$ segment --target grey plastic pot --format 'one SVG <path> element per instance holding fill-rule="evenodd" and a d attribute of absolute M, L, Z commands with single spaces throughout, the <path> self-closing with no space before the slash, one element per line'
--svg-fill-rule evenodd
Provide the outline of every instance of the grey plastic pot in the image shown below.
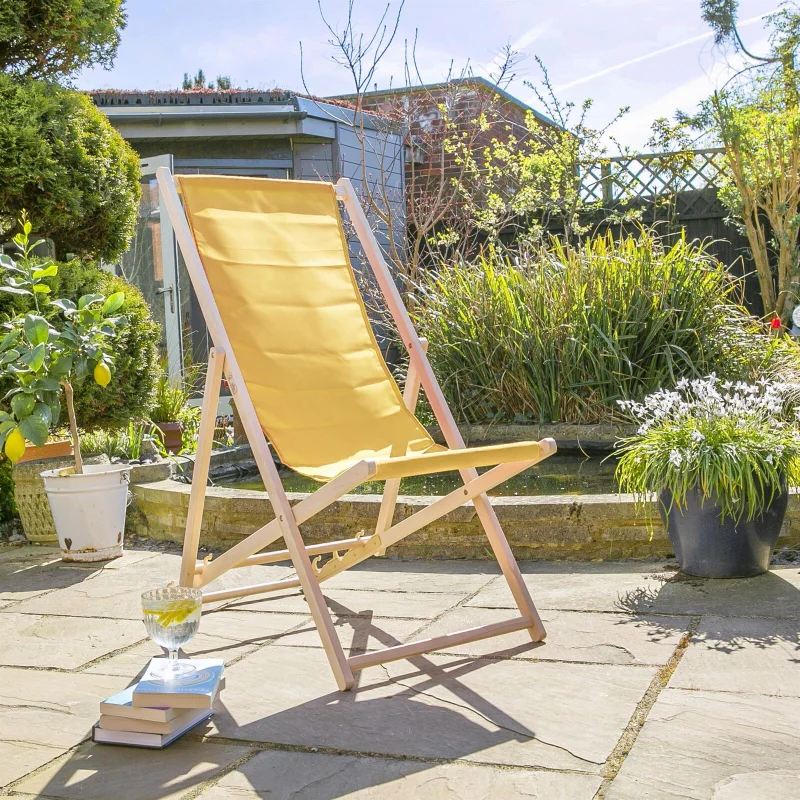
<path fill-rule="evenodd" d="M 766 572 L 782 526 L 788 504 L 788 491 L 785 487 L 782 492 L 774 496 L 772 501 L 762 514 L 749 521 L 743 519 L 736 524 L 732 518 L 721 519 L 720 507 L 713 498 L 704 499 L 699 489 L 692 490 L 687 494 L 685 506 L 680 509 L 673 502 L 670 490 L 663 490 L 659 495 L 659 509 L 681 569 L 689 575 L 711 578 L 751 577 Z"/>

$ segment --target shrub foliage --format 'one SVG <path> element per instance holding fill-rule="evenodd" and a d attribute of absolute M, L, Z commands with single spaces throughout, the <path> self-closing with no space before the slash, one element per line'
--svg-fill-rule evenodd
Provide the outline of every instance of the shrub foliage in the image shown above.
<path fill-rule="evenodd" d="M 411 312 L 421 335 L 429 338 L 429 355 L 449 401 L 468 422 L 504 421 L 593 423 L 621 418 L 617 401 L 636 400 L 683 377 L 701 376 L 715 371 L 721 378 L 746 380 L 798 364 L 798 348 L 784 339 L 773 338 L 739 303 L 739 286 L 703 246 L 680 239 L 669 247 L 648 231 L 616 241 L 607 234 L 575 248 L 554 242 L 514 261 L 492 249 L 473 262 L 444 265 L 422 278 Z"/>
<path fill-rule="evenodd" d="M 122 0 L 3 0 L 0 4 L 0 70 L 27 77 L 50 78 L 66 76 L 80 68 L 97 64 L 109 68 L 116 53 L 125 19 Z"/>
<path fill-rule="evenodd" d="M 140 193 L 138 156 L 86 96 L 50 83 L 0 76 L 0 231 L 9 239 L 21 211 L 26 209 L 35 225 L 35 233 L 55 239 L 59 256 L 69 253 L 81 256 L 114 260 L 126 250 L 134 229 Z"/>
<path fill-rule="evenodd" d="M 130 420 L 146 418 L 152 404 L 156 381 L 159 373 L 158 348 L 160 333 L 158 324 L 152 319 L 149 308 L 140 291 L 120 277 L 115 276 L 92 263 L 75 260 L 60 265 L 57 276 L 46 280 L 51 287 L 51 295 L 77 301 L 83 295 L 97 293 L 109 295 L 122 290 L 125 295 L 125 301 L 119 312 L 128 322 L 116 332 L 112 348 L 114 355 L 114 379 L 106 389 L 87 380 L 75 394 L 76 415 L 82 428 L 117 427 L 126 426 Z M 17 314 L 29 311 L 32 304 L 28 297 L 0 292 L 0 322 Z M 44 317 L 56 316 L 58 309 L 45 309 Z M 12 387 L 3 383 L 0 387 L 0 398 Z"/>

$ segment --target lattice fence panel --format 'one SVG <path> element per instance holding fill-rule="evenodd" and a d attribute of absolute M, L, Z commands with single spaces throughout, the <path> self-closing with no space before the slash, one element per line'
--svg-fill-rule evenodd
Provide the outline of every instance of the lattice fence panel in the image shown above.
<path fill-rule="evenodd" d="M 647 206 L 663 201 L 673 201 L 682 216 L 701 216 L 713 212 L 714 200 L 705 190 L 719 185 L 723 165 L 724 151 L 720 148 L 672 153 L 642 154 L 610 158 L 587 168 L 580 179 L 583 201 L 609 211 L 628 203 Z"/>

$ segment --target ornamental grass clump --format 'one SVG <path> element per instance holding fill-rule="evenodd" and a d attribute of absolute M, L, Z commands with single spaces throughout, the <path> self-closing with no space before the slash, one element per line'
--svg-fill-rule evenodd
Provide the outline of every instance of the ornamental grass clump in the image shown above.
<path fill-rule="evenodd" d="M 797 485 L 800 478 L 800 430 L 794 405 L 795 386 L 762 380 L 754 384 L 726 381 L 712 375 L 702 379 L 678 381 L 675 390 L 660 390 L 649 395 L 641 402 L 622 402 L 621 406 L 641 423 L 636 434 L 620 442 L 617 475 L 621 491 L 632 493 L 643 503 L 652 492 L 671 492 L 671 501 L 680 509 L 685 508 L 687 495 L 697 489 L 704 499 L 719 505 L 721 518 L 754 520 L 789 485 Z"/>
<path fill-rule="evenodd" d="M 772 334 L 740 305 L 741 286 L 707 250 L 707 245 L 680 238 L 670 243 L 648 231 L 616 240 L 609 234 L 572 247 L 555 241 L 514 258 L 491 248 L 475 261 L 444 264 L 422 276 L 409 309 L 420 334 L 429 340 L 429 356 L 451 406 L 457 408 L 464 422 L 547 422 L 590 423 L 623 421 L 618 400 L 641 400 L 649 393 L 685 377 L 696 378 L 715 372 L 724 379 L 751 381 L 799 370 L 800 351 L 796 345 Z"/>

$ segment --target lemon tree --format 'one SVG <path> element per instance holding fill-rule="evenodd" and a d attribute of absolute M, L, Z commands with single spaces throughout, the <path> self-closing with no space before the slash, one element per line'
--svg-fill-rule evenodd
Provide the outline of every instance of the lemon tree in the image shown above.
<path fill-rule="evenodd" d="M 0 291 L 30 295 L 34 298 L 35 312 L 18 316 L 2 325 L 4 335 L 0 340 L 0 372 L 12 377 L 14 386 L 3 399 L 10 402 L 10 411 L 0 411 L 0 443 L 7 457 L 16 462 L 23 454 L 27 441 L 42 446 L 61 416 L 61 397 L 65 397 L 74 449 L 77 473 L 82 472 L 79 436 L 73 401 L 74 388 L 90 376 L 101 386 L 106 387 L 112 379 L 114 333 L 125 317 L 115 316 L 124 303 L 124 293 L 83 295 L 76 303 L 66 299 L 48 299 L 50 288 L 44 279 L 57 275 L 58 265 L 36 258 L 34 251 L 40 242 L 30 242 L 31 223 L 23 216 L 22 231 L 13 240 L 20 253 L 16 260 L 0 254 L 0 263 L 10 275 Z M 61 310 L 62 323 L 49 322 L 42 316 L 40 304 L 45 302 Z"/>

